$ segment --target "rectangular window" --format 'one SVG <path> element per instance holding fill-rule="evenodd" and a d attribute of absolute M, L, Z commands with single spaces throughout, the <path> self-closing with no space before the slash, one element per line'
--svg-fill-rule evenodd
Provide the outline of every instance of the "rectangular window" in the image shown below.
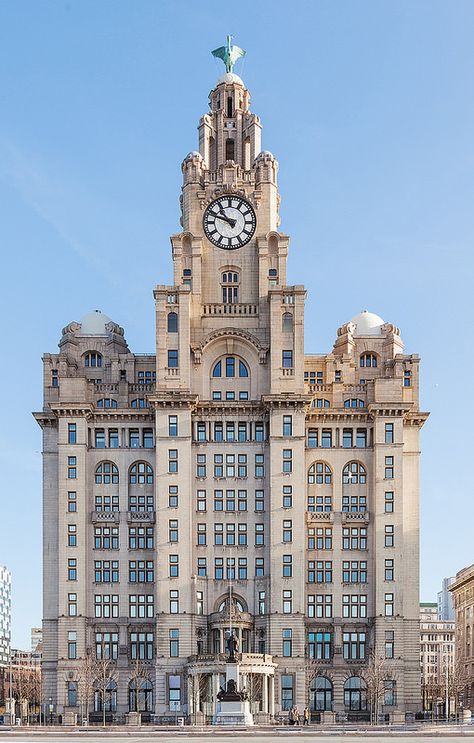
<path fill-rule="evenodd" d="M 197 493 L 197 511 L 205 512 L 207 510 L 206 505 L 206 490 L 198 490 Z"/>
<path fill-rule="evenodd" d="M 288 628 L 282 630 L 282 657 L 292 657 L 292 629 Z"/>
<path fill-rule="evenodd" d="M 367 561 L 343 561 L 343 579 L 342 577 L 343 583 L 367 583 Z"/>
<path fill-rule="evenodd" d="M 290 415 L 284 415 L 283 418 L 283 436 L 292 436 L 292 416 Z"/>
<path fill-rule="evenodd" d="M 226 457 L 226 477 L 235 477 L 235 455 L 233 454 L 227 454 Z"/>
<path fill-rule="evenodd" d="M 394 658 L 394 631 L 385 631 L 385 658 L 390 659 Z"/>
<path fill-rule="evenodd" d="M 385 547 L 394 547 L 394 526 L 392 525 L 386 525 L 385 528 L 385 542 L 384 540 Z"/>
<path fill-rule="evenodd" d="M 411 387 L 412 383 L 412 374 L 410 370 L 405 370 L 404 373 L 403 382 L 403 386 L 406 387 Z"/>
<path fill-rule="evenodd" d="M 308 448 L 317 448 L 318 446 L 318 430 L 316 429 L 309 429 L 308 431 L 307 444 Z"/>
<path fill-rule="evenodd" d="M 383 704 L 386 706 L 396 706 L 396 680 L 392 679 L 384 679 L 384 695 Z"/>
<path fill-rule="evenodd" d="M 308 657 L 312 660 L 330 660 L 332 651 L 331 632 L 317 631 L 319 632 L 308 632 Z"/>
<path fill-rule="evenodd" d="M 118 657 L 118 633 L 102 632 L 95 632 L 95 641 L 96 657 L 98 660 L 107 659 L 111 659 L 116 660 Z"/>
<path fill-rule="evenodd" d="M 132 660 L 152 660 L 154 655 L 154 636 L 152 632 L 130 632 L 130 656 Z"/>
<path fill-rule="evenodd" d="M 235 400 L 235 392 L 233 391 L 228 391 L 230 390 L 226 391 L 226 400 Z"/>
<path fill-rule="evenodd" d="M 283 350 L 282 353 L 282 367 L 285 368 L 293 368 L 293 351 L 291 350 Z"/>
<path fill-rule="evenodd" d="M 168 473 L 173 474 L 178 472 L 178 450 L 174 449 L 168 449 Z"/>
<path fill-rule="evenodd" d="M 119 446 L 119 438 L 118 429 L 109 429 L 108 432 L 108 444 L 109 448 L 118 448 Z"/>
<path fill-rule="evenodd" d="M 255 559 L 255 577 L 264 577 L 264 558 L 258 557 L 256 558 Z"/>
<path fill-rule="evenodd" d="M 284 520 L 283 522 L 282 537 L 282 541 L 288 543 L 288 542 L 292 542 L 292 520 Z"/>
<path fill-rule="evenodd" d="M 206 476 L 206 455 L 204 454 L 197 454 L 196 476 L 200 478 L 205 478 Z"/>
<path fill-rule="evenodd" d="M 77 579 L 77 561 L 75 558 L 71 558 L 69 559 L 68 560 L 68 581 L 76 581 Z"/>
<path fill-rule="evenodd" d="M 385 574 L 384 572 L 385 581 L 393 581 L 394 579 L 394 560 L 392 559 L 385 559 Z"/>
<path fill-rule="evenodd" d="M 205 557 L 201 557 L 197 559 L 197 573 L 198 577 L 207 577 L 207 558 Z"/>
<path fill-rule="evenodd" d="M 179 577 L 179 556 L 175 554 L 171 554 L 169 557 L 169 578 Z"/>
<path fill-rule="evenodd" d="M 174 614 L 179 613 L 179 590 L 169 590 L 169 610 L 170 614 Z"/>
<path fill-rule="evenodd" d="M 119 615 L 119 595 L 101 594 L 96 594 L 94 597 L 94 614 L 96 618 L 117 618 Z"/>
<path fill-rule="evenodd" d="M 168 491 L 168 506 L 172 508 L 177 508 L 178 506 L 178 486 L 169 486 Z"/>
<path fill-rule="evenodd" d="M 175 415 L 169 415 L 168 418 L 168 435 L 173 437 L 178 435 L 178 417 Z"/>
<path fill-rule="evenodd" d="M 170 711 L 177 712 L 181 710 L 181 677 L 178 675 L 168 675 L 168 681 L 169 707 Z"/>
<path fill-rule="evenodd" d="M 235 441 L 235 422 L 233 421 L 227 421 L 226 424 L 226 440 L 227 442 L 231 442 Z"/>
<path fill-rule="evenodd" d="M 129 583 L 147 583 L 154 582 L 154 561 L 137 560 L 129 561 Z"/>
<path fill-rule="evenodd" d="M 198 422 L 196 427 L 196 431 L 197 441 L 200 442 L 205 442 L 207 439 L 207 427 L 205 422 Z M 176 426 L 176 434 L 173 435 L 177 435 L 177 424 Z"/>
<path fill-rule="evenodd" d="M 204 593 L 201 591 L 196 591 L 196 612 L 199 616 L 204 614 Z"/>
<path fill-rule="evenodd" d="M 255 477 L 258 478 L 262 478 L 265 476 L 264 455 L 262 454 L 256 454 L 255 457 Z"/>
<path fill-rule="evenodd" d="M 282 453 L 282 471 L 287 474 L 292 472 L 292 449 L 284 449 Z"/>
<path fill-rule="evenodd" d="M 236 527 L 235 523 L 229 524 L 228 522 L 226 525 L 226 545 L 229 546 L 234 546 L 235 544 L 235 527 Z"/>
<path fill-rule="evenodd" d="M 68 479 L 76 479 L 77 475 L 77 460 L 76 456 L 69 456 L 68 459 Z"/>
<path fill-rule="evenodd" d="M 291 508 L 293 504 L 292 501 L 292 486 L 283 486 L 283 500 L 282 504 L 283 508 Z"/>
<path fill-rule="evenodd" d="M 356 432 L 356 447 L 359 448 L 366 448 L 367 446 L 367 430 L 363 428 L 358 428 Z"/>
<path fill-rule="evenodd" d="M 245 442 L 248 440 L 247 433 L 247 424 L 244 422 L 239 422 L 238 425 L 238 441 L 241 442 Z"/>
<path fill-rule="evenodd" d="M 197 544 L 201 546 L 203 546 L 207 544 L 207 540 L 206 525 L 205 523 L 198 523 L 197 528 Z"/>
<path fill-rule="evenodd" d="M 177 348 L 172 350 L 168 350 L 168 368 L 178 368 L 179 362 L 178 356 L 178 352 Z"/>
<path fill-rule="evenodd" d="M 259 524 L 255 524 L 255 546 L 264 546 L 264 524 L 258 523 Z"/>
<path fill-rule="evenodd" d="M 394 424 L 392 423 L 386 423 L 385 426 L 385 443 L 388 444 L 393 444 L 394 442 Z"/>
<path fill-rule="evenodd" d="M 59 387 L 59 377 L 58 370 L 53 369 L 51 372 L 51 386 L 56 388 Z"/>
<path fill-rule="evenodd" d="M 336 370 L 335 373 L 335 380 L 334 378 L 335 383 L 341 383 L 342 381 L 342 371 L 340 370 Z"/>
<path fill-rule="evenodd" d="M 385 593 L 385 616 L 393 616 L 394 614 L 394 594 L 392 593 Z"/>
<path fill-rule="evenodd" d="M 69 524 L 68 527 L 68 532 L 67 543 L 69 547 L 73 547 L 77 546 L 77 526 L 74 524 Z"/>
<path fill-rule="evenodd" d="M 281 694 L 281 707 L 282 711 L 287 711 L 291 710 L 294 705 L 294 679 L 293 675 L 289 674 L 283 674 L 280 676 Z"/>
<path fill-rule="evenodd" d="M 241 580 L 247 580 L 247 558 L 243 557 L 238 559 L 238 579 Z"/>
<path fill-rule="evenodd" d="M 68 491 L 68 501 L 67 508 L 68 512 L 76 512 L 77 510 L 77 495 L 76 491 Z"/>
<path fill-rule="evenodd" d="M 257 442 L 263 442 L 265 439 L 265 433 L 264 424 L 262 423 L 257 423 L 259 422 L 255 423 L 255 430 L 254 428 L 255 440 Z"/>
<path fill-rule="evenodd" d="M 392 456 L 386 456 L 385 459 L 385 479 L 393 479 L 394 475 L 394 457 Z"/>
<path fill-rule="evenodd" d="M 73 616 L 77 616 L 77 594 L 75 593 L 69 593 L 68 596 L 68 616 L 72 617 Z"/>
<path fill-rule="evenodd" d="M 265 591 L 259 591 L 258 598 L 258 611 L 259 615 L 264 615 L 266 612 L 266 596 Z"/>
<path fill-rule="evenodd" d="M 223 427 L 223 423 L 221 422 L 217 422 L 215 423 L 214 424 L 214 441 L 218 443 L 222 442 L 224 439 Z"/>
<path fill-rule="evenodd" d="M 324 448 L 331 448 L 332 446 L 332 430 L 330 429 L 324 429 L 322 430 L 321 441 L 321 446 Z"/>
<path fill-rule="evenodd" d="M 77 659 L 77 632 L 73 631 L 68 631 L 68 659 L 73 660 Z"/>
<path fill-rule="evenodd" d="M 149 448 L 154 448 L 154 441 L 153 430 L 151 429 L 147 428 L 143 429 L 143 447 L 146 448 L 151 449 Z"/>
<path fill-rule="evenodd" d="M 68 424 L 68 444 L 76 444 L 77 442 L 77 434 L 76 425 L 75 423 L 72 423 Z"/>
<path fill-rule="evenodd" d="M 342 595 L 342 614 L 343 618 L 367 618 L 367 595 L 361 594 Z"/>
<path fill-rule="evenodd" d="M 241 512 L 247 511 L 247 491 L 245 490 L 238 490 L 238 510 Z"/>
<path fill-rule="evenodd" d="M 179 541 L 178 520 L 169 520 L 169 542 L 177 543 Z"/>
<path fill-rule="evenodd" d="M 105 448 L 106 442 L 105 433 L 105 429 L 100 428 L 102 429 L 95 429 L 95 448 L 101 449 Z"/>
<path fill-rule="evenodd" d="M 308 530 L 308 550 L 332 550 L 332 527 L 310 527 Z"/>
<path fill-rule="evenodd" d="M 215 523 L 214 526 L 214 543 L 217 547 L 224 544 L 224 528 L 222 523 Z"/>
<path fill-rule="evenodd" d="M 343 532 L 342 546 L 343 550 L 367 550 L 367 527 L 343 527 L 342 534 Z"/>
<path fill-rule="evenodd" d="M 364 660 L 366 657 L 366 632 L 343 632 L 343 656 L 345 660 Z"/>
<path fill-rule="evenodd" d="M 224 491 L 219 489 L 220 490 L 214 490 L 214 510 L 217 511 L 223 511 L 224 509 Z"/>
<path fill-rule="evenodd" d="M 353 429 L 349 429 L 345 428 L 347 429 L 343 429 L 343 437 L 342 444 L 343 448 L 352 448 L 353 446 Z"/>
<path fill-rule="evenodd" d="M 247 546 L 247 524 L 241 524 L 243 523 L 239 524 L 238 525 L 238 545 L 241 546 Z"/>
<path fill-rule="evenodd" d="M 215 558 L 214 563 L 214 578 L 217 580 L 223 580 L 224 576 L 224 562 L 223 558 Z"/>
<path fill-rule="evenodd" d="M 226 560 L 226 580 L 230 581 L 235 580 L 235 558 L 231 558 L 229 556 Z"/>
<path fill-rule="evenodd" d="M 386 491 L 385 494 L 385 513 L 392 513 L 394 510 L 394 492 L 392 491 Z"/>
<path fill-rule="evenodd" d="M 238 457 L 238 477 L 241 478 L 246 478 L 247 476 L 247 455 L 245 454 L 239 454 Z"/>
<path fill-rule="evenodd" d="M 169 632 L 170 657 L 179 657 L 179 629 L 170 629 Z"/>
<path fill-rule="evenodd" d="M 283 555 L 282 562 L 282 577 L 287 578 L 292 578 L 292 554 L 288 555 Z"/>
<path fill-rule="evenodd" d="M 307 598 L 307 616 L 310 618 L 332 618 L 333 614 L 333 599 L 332 595 L 324 594 L 313 595 L 309 594 Z"/>
<path fill-rule="evenodd" d="M 132 448 L 140 448 L 140 433 L 139 429 L 130 429 L 129 432 L 129 447 Z"/>
<path fill-rule="evenodd" d="M 282 593 L 282 609 L 283 613 L 288 614 L 292 614 L 292 590 L 284 590 Z"/>

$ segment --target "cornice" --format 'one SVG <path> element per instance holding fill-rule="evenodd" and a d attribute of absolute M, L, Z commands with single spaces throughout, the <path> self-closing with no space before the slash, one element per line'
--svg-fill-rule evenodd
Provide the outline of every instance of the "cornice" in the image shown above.
<path fill-rule="evenodd" d="M 49 427 L 53 427 L 57 426 L 57 418 L 52 412 L 48 411 L 42 411 L 40 412 L 33 412 L 32 414 L 39 426 L 43 429 Z"/>
<path fill-rule="evenodd" d="M 241 338 L 254 347 L 258 352 L 261 365 L 266 362 L 266 358 L 269 348 L 269 344 L 262 344 L 255 335 L 244 329 L 233 327 L 226 327 L 220 329 L 214 330 L 203 338 L 200 343 L 191 346 L 194 357 L 194 363 L 198 365 L 201 361 L 201 356 L 206 346 L 215 341 L 224 338 Z"/>
<path fill-rule="evenodd" d="M 75 402 L 60 402 L 58 403 L 50 403 L 50 407 L 54 415 L 55 415 L 59 418 L 66 417 L 82 417 L 89 418 L 93 415 L 94 407 L 92 403 L 82 402 L 81 403 Z"/>
<path fill-rule="evenodd" d="M 407 425 L 416 427 L 421 428 L 429 417 L 430 413 L 428 412 L 412 411 L 408 411 L 404 417 L 404 423 Z"/>

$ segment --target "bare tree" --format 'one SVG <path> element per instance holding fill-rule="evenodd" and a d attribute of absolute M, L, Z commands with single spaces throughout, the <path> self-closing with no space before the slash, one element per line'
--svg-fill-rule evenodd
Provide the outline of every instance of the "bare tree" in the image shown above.
<path fill-rule="evenodd" d="M 97 672 L 96 661 L 91 654 L 86 654 L 79 664 L 77 672 L 78 693 L 81 709 L 81 718 L 83 718 L 84 710 L 87 721 L 89 721 L 89 710 L 90 704 L 93 698 L 94 687 L 97 676 Z"/>
<path fill-rule="evenodd" d="M 367 700 L 369 704 L 371 724 L 376 724 L 379 718 L 379 714 L 383 701 L 385 693 L 385 682 L 389 680 L 386 661 L 383 655 L 378 654 L 374 651 L 371 651 L 368 664 L 361 672 L 360 674 L 366 684 Z"/>
<path fill-rule="evenodd" d="M 130 678 L 130 682 L 134 681 L 136 698 L 136 712 L 141 712 L 140 705 L 140 693 L 151 680 L 152 676 L 150 667 L 141 660 L 142 659 L 137 658 L 134 663 L 132 672 Z"/>
<path fill-rule="evenodd" d="M 317 677 L 321 675 L 324 667 L 324 662 L 322 659 L 307 657 L 305 664 L 305 704 L 310 710 L 311 706 L 311 691 L 313 682 Z"/>
<path fill-rule="evenodd" d="M 95 690 L 99 692 L 102 704 L 103 720 L 104 728 L 106 724 L 106 698 L 110 685 L 115 681 L 117 673 L 115 663 L 115 661 L 110 658 L 102 658 L 94 660 L 95 670 Z"/>
<path fill-rule="evenodd" d="M 443 691 L 442 685 L 436 675 L 432 674 L 424 678 L 422 685 L 423 707 L 425 711 L 431 711 L 431 718 L 434 719 L 437 700 L 442 697 Z"/>

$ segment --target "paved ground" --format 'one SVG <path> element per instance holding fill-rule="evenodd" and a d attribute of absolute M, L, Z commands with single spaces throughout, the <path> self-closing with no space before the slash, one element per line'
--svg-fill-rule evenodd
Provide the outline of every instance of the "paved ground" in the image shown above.
<path fill-rule="evenodd" d="M 304 737 L 306 743 L 335 743 L 339 741 L 346 743 L 360 743 L 365 740 L 375 743 L 385 743 L 394 739 L 399 743 L 439 743 L 443 740 L 447 740 L 451 743 L 459 743 L 474 736 L 474 725 L 455 728 L 438 728 L 434 730 L 408 730 L 401 728 L 392 728 L 390 733 L 386 730 L 370 730 L 366 729 L 325 731 L 318 730 L 278 728 L 258 729 L 251 732 L 247 730 L 207 730 L 203 731 L 173 730 L 133 731 L 108 729 L 102 732 L 96 730 L 88 732 L 78 729 L 69 732 L 46 730 L 18 730 L 10 731 L 0 729 L 0 741 L 15 741 L 15 743 L 30 743 L 35 740 L 45 743 L 69 743 L 71 737 L 90 743 L 104 743 L 104 740 L 131 743 L 174 743 L 178 740 L 183 743 L 195 743 L 197 738 L 200 743 L 215 743 L 216 738 L 225 743 L 229 741 L 238 741 L 238 743 L 269 743 L 270 738 L 279 743 L 293 743 L 298 738 Z"/>

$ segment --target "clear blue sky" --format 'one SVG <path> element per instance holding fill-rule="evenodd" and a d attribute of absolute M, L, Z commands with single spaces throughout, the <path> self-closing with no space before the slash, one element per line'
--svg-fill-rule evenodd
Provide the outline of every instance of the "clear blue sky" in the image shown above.
<path fill-rule="evenodd" d="M 422 355 L 422 407 L 432 414 L 422 433 L 422 599 L 433 600 L 442 579 L 474 561 L 472 533 L 472 466 L 466 413 L 472 412 L 472 394 L 467 390 L 474 365 L 471 333 L 473 260 L 474 2 L 458 0 L 320 1 L 242 0 L 238 3 L 150 0 L 0 0 L 0 219 L 2 331 L 2 424 L 0 428 L 0 561 L 12 568 L 14 583 L 13 642 L 27 647 L 30 627 L 41 620 L 41 436 L 30 412 L 42 406 L 41 353 L 56 350 L 62 326 L 97 307 L 123 326 L 132 351 L 153 352 L 153 284 L 171 281 L 169 234 L 179 230 L 180 163 L 187 152 L 197 147 L 197 120 L 207 109 L 207 96 L 222 68 L 209 54 L 231 32 L 248 53 L 239 71 L 252 93 L 252 108 L 264 122 L 263 147 L 274 152 L 280 162 L 282 230 L 291 235 L 288 283 L 305 283 L 308 289 L 306 351 L 329 352 L 338 326 L 365 307 L 401 327 L 407 351 Z"/>

